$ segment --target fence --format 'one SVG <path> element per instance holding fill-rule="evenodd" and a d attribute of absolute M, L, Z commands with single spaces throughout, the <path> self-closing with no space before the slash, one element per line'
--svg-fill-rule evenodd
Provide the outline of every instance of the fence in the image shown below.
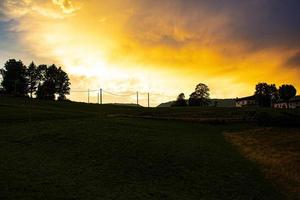
<path fill-rule="evenodd" d="M 139 105 L 143 104 L 145 106 L 150 107 L 150 93 L 140 92 L 118 92 L 120 93 L 112 92 L 107 90 L 99 89 L 97 90 L 93 89 L 90 89 L 86 90 L 72 90 L 70 91 L 70 95 L 71 99 L 73 98 L 77 100 L 80 99 L 85 102 L 88 103 L 93 103 L 102 104 L 107 103 L 114 104 L 112 103 L 119 104 L 134 104 Z"/>
<path fill-rule="evenodd" d="M 85 90 L 77 89 L 71 89 L 68 98 L 71 100 L 84 102 L 88 103 L 107 104 L 128 104 L 142 106 L 146 107 L 157 106 L 161 102 L 169 101 L 175 97 L 160 93 L 153 93 L 150 96 L 150 92 L 138 92 L 140 91 L 132 92 L 114 92 L 101 89 L 89 89 Z M 14 89 L 14 94 L 18 93 L 17 92 L 17 81 L 13 80 L 15 81 L 11 81 Z M 34 92 L 32 96 L 36 96 Z M 1 87 L 0 90 L 1 93 Z M 152 97 L 152 99 L 149 98 Z"/>

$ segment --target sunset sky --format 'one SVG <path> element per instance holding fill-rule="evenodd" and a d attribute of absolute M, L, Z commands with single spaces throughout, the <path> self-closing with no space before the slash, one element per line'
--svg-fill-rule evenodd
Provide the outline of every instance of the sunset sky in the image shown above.
<path fill-rule="evenodd" d="M 293 84 L 300 92 L 300 0 L 135 0 L 0 0 L 0 63 L 2 67 L 9 58 L 22 59 L 26 65 L 33 60 L 38 64 L 50 64 L 54 63 L 62 67 L 70 75 L 73 90 L 102 89 L 115 93 L 150 92 L 152 105 L 174 99 L 180 92 L 184 92 L 187 97 L 194 89 L 197 83 L 205 83 L 211 88 L 211 98 L 234 98 L 253 94 L 255 84 L 262 81 L 279 85 L 285 83 Z M 71 93 L 71 100 L 86 101 L 86 93 Z M 119 99 L 107 96 L 107 101 L 117 102 L 134 102 L 134 97 Z M 141 94 L 141 103 L 145 103 L 145 95 Z"/>

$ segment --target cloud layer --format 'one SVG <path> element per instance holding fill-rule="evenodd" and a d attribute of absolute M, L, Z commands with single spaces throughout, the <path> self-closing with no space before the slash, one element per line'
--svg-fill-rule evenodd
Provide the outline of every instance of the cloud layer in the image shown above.
<path fill-rule="evenodd" d="M 85 81 L 85 88 L 91 85 L 108 87 L 115 90 L 119 87 L 125 90 L 122 85 L 126 85 L 127 90 L 150 90 L 159 93 L 167 91 L 168 95 L 175 95 L 182 91 L 190 92 L 198 82 L 206 82 L 211 86 L 213 95 L 219 97 L 232 97 L 251 94 L 255 83 L 262 81 L 273 82 L 279 84 L 287 82 L 294 84 L 299 88 L 300 82 L 296 77 L 299 72 L 300 32 L 300 2 L 296 0 L 254 0 L 250 1 L 244 0 L 167 0 L 161 1 L 139 0 L 46 0 L 2 0 L 0 4 L 0 31 L 1 47 L 11 44 L 17 48 L 7 48 L 6 54 L 22 55 L 24 59 L 37 58 L 45 62 L 57 62 L 61 64 L 71 73 L 75 80 L 83 76 L 94 81 Z M 16 49 L 23 49 L 18 54 Z M 174 88 L 174 84 L 179 86 Z"/>

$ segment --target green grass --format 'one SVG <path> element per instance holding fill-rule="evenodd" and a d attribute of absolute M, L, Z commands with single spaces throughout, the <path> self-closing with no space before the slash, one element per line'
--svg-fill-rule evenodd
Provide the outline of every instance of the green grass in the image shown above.
<path fill-rule="evenodd" d="M 25 99 L 6 98 L 0 97 L 0 199 L 129 199 L 189 199 L 281 199 L 280 193 L 272 188 L 270 183 L 266 181 L 259 168 L 253 163 L 245 158 L 225 140 L 222 133 L 226 130 L 238 130 L 248 128 L 245 124 L 226 125 L 214 125 L 171 120 L 174 118 L 228 117 L 241 117 L 254 110 L 227 109 L 213 108 L 204 109 L 196 108 L 170 108 L 152 109 L 106 105 L 101 106 L 66 102 L 42 102 Z M 143 119 L 144 116 L 150 116 L 154 119 Z M 170 120 L 159 120 L 162 116 Z"/>

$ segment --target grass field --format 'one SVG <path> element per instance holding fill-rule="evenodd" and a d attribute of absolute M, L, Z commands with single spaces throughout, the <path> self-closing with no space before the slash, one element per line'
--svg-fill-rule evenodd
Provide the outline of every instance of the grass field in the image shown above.
<path fill-rule="evenodd" d="M 256 111 L 252 109 L 213 108 L 146 108 L 104 105 L 91 105 L 79 103 L 63 102 L 40 102 L 28 99 L 8 98 L 0 97 L 0 199 L 132 199 L 189 199 L 283 199 L 282 194 L 265 175 L 259 165 L 246 157 L 225 139 L 223 133 L 247 130 L 256 126 L 251 120 Z M 274 111 L 268 110 L 272 115 Z"/>
<path fill-rule="evenodd" d="M 258 128 L 256 129 L 248 130 L 231 134 L 225 134 L 226 138 L 240 149 L 241 152 L 248 158 L 258 163 L 262 167 L 267 179 L 271 181 L 286 194 L 288 199 L 300 199 L 300 129 L 290 128 L 291 129 L 273 128 Z"/>

